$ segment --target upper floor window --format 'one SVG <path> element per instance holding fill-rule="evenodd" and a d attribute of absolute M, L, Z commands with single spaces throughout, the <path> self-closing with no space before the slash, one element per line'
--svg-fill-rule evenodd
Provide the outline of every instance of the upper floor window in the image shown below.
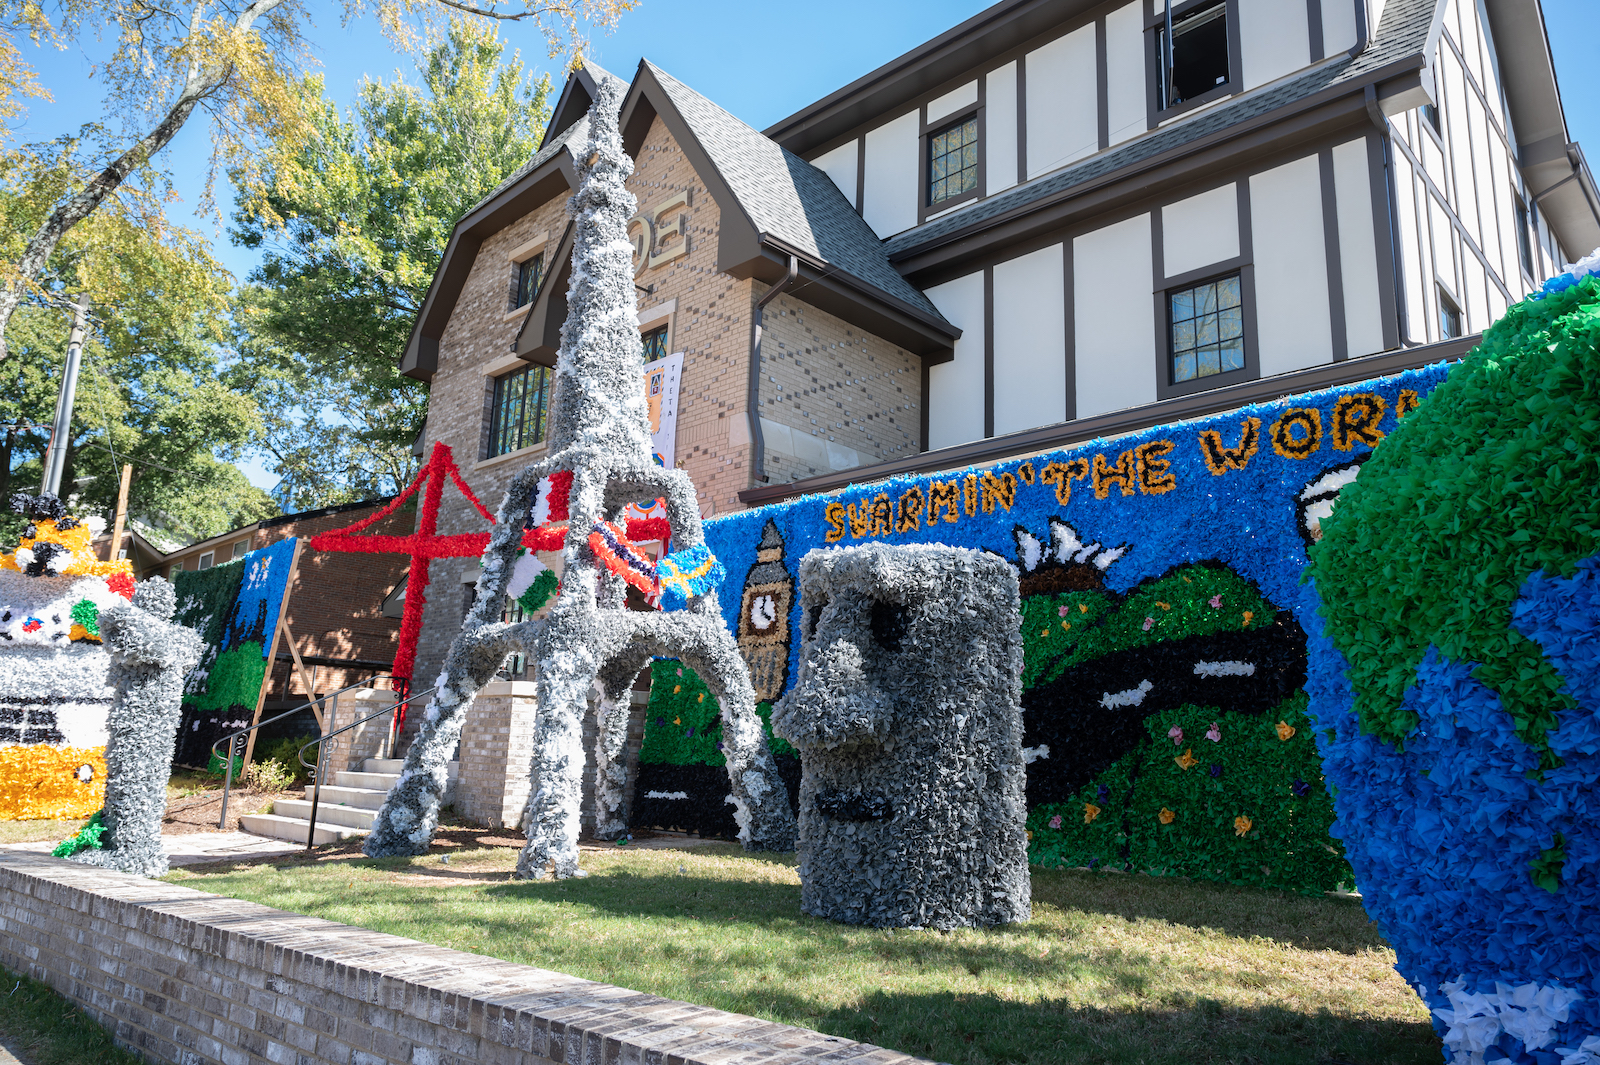
<path fill-rule="evenodd" d="M 978 118 L 973 114 L 933 132 L 928 136 L 928 175 L 927 206 L 934 207 L 975 194 L 978 188 Z"/>
<path fill-rule="evenodd" d="M 1442 136 L 1442 130 L 1438 108 L 1433 104 L 1422 104 L 1418 109 L 1426 127 L 1430 129 L 1435 136 Z"/>
<path fill-rule="evenodd" d="M 1169 294 L 1171 333 L 1171 383 L 1175 384 L 1244 369 L 1243 321 L 1240 276 L 1236 274 Z"/>
<path fill-rule="evenodd" d="M 1523 271 L 1530 280 L 1537 278 L 1530 235 L 1531 227 L 1529 210 L 1519 196 L 1515 200 L 1516 224 L 1519 256 Z"/>
<path fill-rule="evenodd" d="M 239 558 L 249 551 L 250 540 L 242 540 L 233 544 L 232 551 L 232 558 Z"/>
<path fill-rule="evenodd" d="M 513 308 L 521 308 L 531 303 L 537 293 L 542 273 L 542 252 L 514 265 Z"/>
<path fill-rule="evenodd" d="M 548 368 L 528 365 L 494 379 L 488 450 L 486 457 L 493 457 L 531 446 L 543 439 L 548 412 L 552 375 Z"/>
<path fill-rule="evenodd" d="M 1463 336 L 1461 313 L 1449 294 L 1440 286 L 1438 292 L 1440 340 L 1447 340 Z"/>
<path fill-rule="evenodd" d="M 643 362 L 649 363 L 665 357 L 669 354 L 668 350 L 668 328 L 666 324 L 644 332 L 641 337 L 643 349 Z"/>
<path fill-rule="evenodd" d="M 1160 85 L 1161 110 L 1166 110 L 1194 100 L 1230 82 L 1230 55 L 1227 0 L 1213 0 L 1172 16 L 1172 50 L 1168 55 L 1165 26 L 1159 27 L 1156 32 L 1163 76 Z"/>
<path fill-rule="evenodd" d="M 213 567 L 214 561 L 214 553 L 209 552 L 201 555 L 198 562 L 198 569 L 202 571 Z"/>

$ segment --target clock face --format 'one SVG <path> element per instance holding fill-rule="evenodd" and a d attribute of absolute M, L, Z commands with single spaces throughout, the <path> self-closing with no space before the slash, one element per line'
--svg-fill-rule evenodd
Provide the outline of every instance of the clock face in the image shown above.
<path fill-rule="evenodd" d="M 771 594 L 761 594 L 752 599 L 749 610 L 749 621 L 755 629 L 762 632 L 767 631 L 776 619 L 777 607 Z"/>

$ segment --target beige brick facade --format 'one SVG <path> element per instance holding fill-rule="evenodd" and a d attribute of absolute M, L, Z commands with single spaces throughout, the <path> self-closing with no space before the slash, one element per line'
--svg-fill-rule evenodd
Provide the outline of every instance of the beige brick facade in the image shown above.
<path fill-rule="evenodd" d="M 676 465 L 691 476 L 705 517 L 743 508 L 737 494 L 753 485 L 747 397 L 755 301 L 768 285 L 723 274 L 717 268 L 721 209 L 660 117 L 655 118 L 637 154 L 629 186 L 644 214 L 684 197 L 682 236 L 672 236 L 657 250 L 670 253 L 682 240 L 684 252 L 637 275 L 641 328 L 668 327 L 668 351 L 684 353 L 676 435 Z M 912 453 L 920 449 L 920 366 L 915 356 L 786 294 L 765 308 L 761 402 L 769 481 L 781 482 Z M 450 445 L 467 483 L 492 512 L 513 475 L 545 452 L 542 444 L 503 456 L 485 459 L 493 377 L 524 365 L 510 353 L 522 315 L 509 313 L 514 259 L 524 257 L 539 240 L 552 252 L 566 224 L 564 195 L 541 206 L 482 243 L 441 339 L 438 364 L 432 383 L 426 444 L 439 439 Z M 415 678 L 420 689 L 431 686 L 469 602 L 476 560 L 444 560 L 433 565 Z M 486 529 L 486 523 L 452 487 L 446 489 L 439 524 L 441 534 Z"/>
<path fill-rule="evenodd" d="M 768 482 L 777 484 L 897 458 L 921 451 L 921 364 L 917 356 L 786 294 L 775 298 L 763 313 L 761 414 Z"/>

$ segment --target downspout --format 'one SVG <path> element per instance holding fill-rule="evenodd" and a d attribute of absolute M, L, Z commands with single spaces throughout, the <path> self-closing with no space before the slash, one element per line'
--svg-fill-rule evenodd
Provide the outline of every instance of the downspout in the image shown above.
<path fill-rule="evenodd" d="M 1364 100 L 1369 117 L 1380 132 L 1383 154 L 1384 183 L 1386 191 L 1385 206 L 1387 214 L 1391 264 L 1397 321 L 1396 336 L 1403 348 L 1410 342 L 1406 301 L 1406 281 L 1401 267 L 1399 235 L 1397 225 L 1397 192 L 1392 159 L 1391 133 L 1387 119 L 1378 104 L 1376 86 L 1369 84 L 1364 87 Z"/>
<path fill-rule="evenodd" d="M 756 302 L 753 315 L 752 340 L 748 379 L 747 410 L 752 447 L 752 480 L 766 483 L 769 479 L 765 471 L 764 454 L 764 439 L 760 423 L 760 407 L 761 345 L 763 333 L 762 319 L 765 306 L 784 291 L 790 288 L 798 278 L 798 257 L 789 253 L 787 273 Z"/>

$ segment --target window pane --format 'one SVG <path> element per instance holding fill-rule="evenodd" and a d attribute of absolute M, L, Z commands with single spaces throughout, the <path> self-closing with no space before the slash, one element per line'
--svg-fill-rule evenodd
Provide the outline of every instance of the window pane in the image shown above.
<path fill-rule="evenodd" d="M 1174 20 L 1171 79 L 1165 106 L 1170 107 L 1227 83 L 1229 75 L 1229 58 L 1227 34 L 1226 5 L 1219 1 Z M 1164 32 L 1157 32 L 1160 49 L 1165 50 Z"/>
<path fill-rule="evenodd" d="M 1219 307 L 1237 307 L 1241 304 L 1239 278 L 1236 276 L 1220 280 L 1217 284 Z"/>
<path fill-rule="evenodd" d="M 1244 369 L 1242 337 L 1242 308 L 1239 304 L 1239 278 L 1233 276 L 1168 294 L 1172 315 L 1170 342 L 1171 380 L 1177 383 Z"/>
<path fill-rule="evenodd" d="M 1173 328 L 1173 347 L 1175 352 L 1192 350 L 1196 345 L 1195 323 L 1191 320 L 1175 324 Z"/>
<path fill-rule="evenodd" d="M 928 205 L 932 205 L 976 189 L 978 160 L 977 123 L 975 116 L 929 137 L 928 180 Z"/>

